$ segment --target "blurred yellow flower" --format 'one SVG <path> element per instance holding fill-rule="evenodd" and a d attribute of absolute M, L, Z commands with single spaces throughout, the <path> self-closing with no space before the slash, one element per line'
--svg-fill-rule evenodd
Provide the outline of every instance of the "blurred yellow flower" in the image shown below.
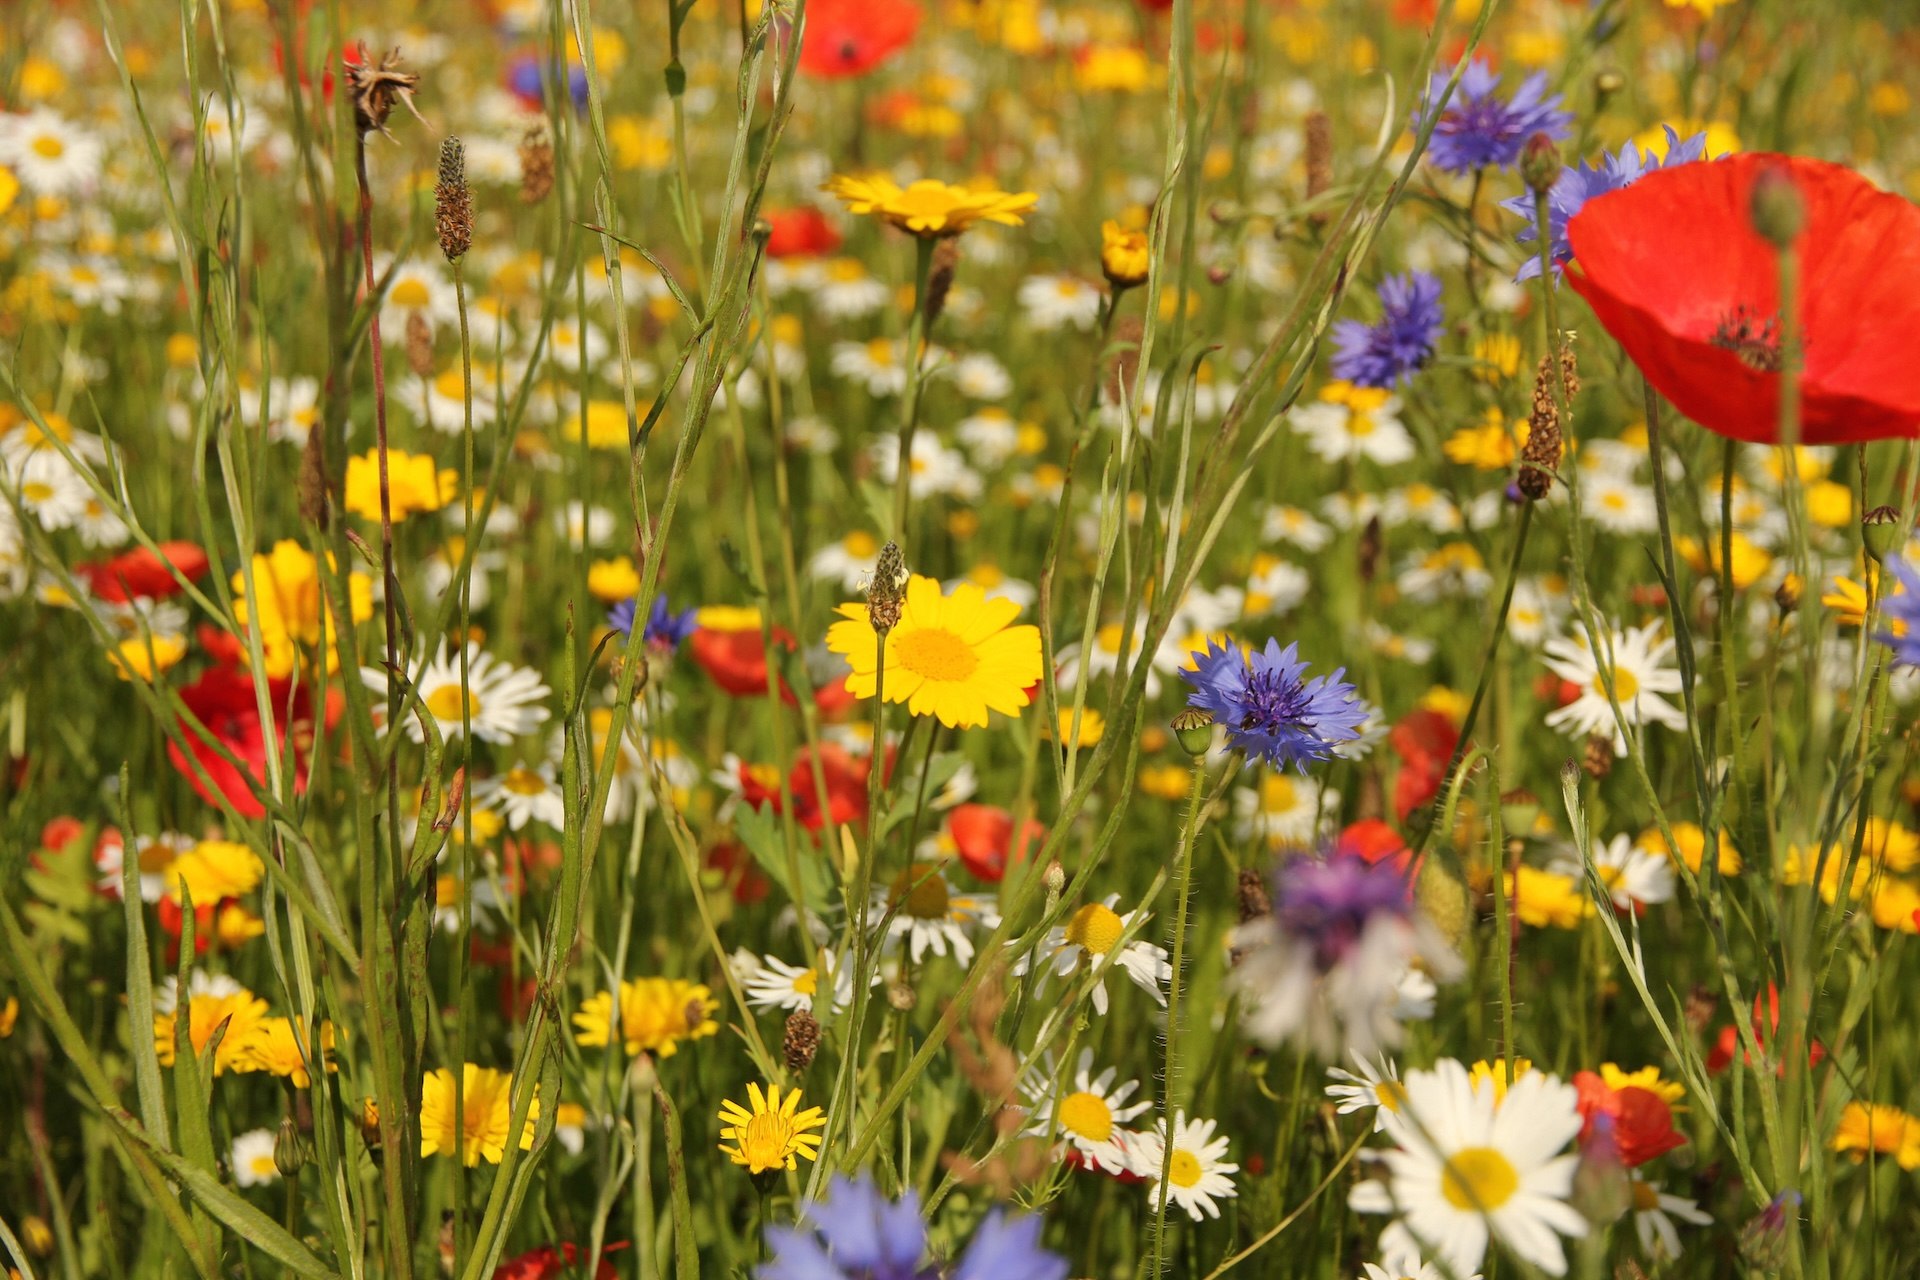
<path fill-rule="evenodd" d="M 1480 425 L 1458 429 L 1443 443 L 1443 452 L 1450 462 L 1484 471 L 1504 471 L 1512 466 L 1528 432 L 1528 424 L 1519 422 L 1517 434 L 1498 407 L 1488 407 Z"/>
<path fill-rule="evenodd" d="M 245 845 L 223 840 L 205 840 L 174 859 L 164 872 L 166 891 L 174 902 L 181 903 L 183 889 L 197 907 L 211 906 L 222 899 L 238 897 L 257 887 L 265 871 L 264 864 L 255 852 Z"/>
<path fill-rule="evenodd" d="M 107 652 L 108 659 L 119 679 L 129 681 L 136 679 L 150 682 L 156 674 L 165 672 L 179 662 L 185 655 L 187 644 L 184 636 L 173 634 L 156 634 L 149 636 L 136 636 L 123 640 Z"/>
<path fill-rule="evenodd" d="M 1773 555 L 1737 530 L 1731 535 L 1731 578 L 1735 590 L 1745 590 L 1761 578 L 1773 564 Z M 1675 538 L 1675 549 L 1697 575 L 1719 574 L 1722 545 L 1718 535 L 1708 537 L 1704 546 L 1700 540 L 1685 536 Z"/>
<path fill-rule="evenodd" d="M 1572 877 L 1523 865 L 1505 876 L 1505 889 L 1510 901 L 1510 908 L 1524 924 L 1535 927 L 1575 928 L 1594 908 L 1581 886 Z"/>
<path fill-rule="evenodd" d="M 466 1063 L 460 1085 L 460 1107 L 456 1111 L 455 1080 L 450 1070 L 442 1069 L 428 1073 L 424 1078 L 420 1112 L 421 1156 L 453 1155 L 458 1147 L 465 1166 L 475 1167 L 483 1157 L 490 1163 L 499 1164 L 504 1154 L 512 1116 L 512 1074 Z M 539 1103 L 536 1091 L 520 1140 L 521 1150 L 532 1148 Z"/>
<path fill-rule="evenodd" d="M 1635 847 L 1650 852 L 1674 855 L 1698 876 L 1702 868 L 1706 842 L 1704 830 L 1697 824 L 1689 822 L 1673 822 L 1670 827 L 1678 852 L 1669 849 L 1658 827 L 1650 827 L 1642 831 L 1635 841 Z M 1737 875 L 1743 870 L 1743 859 L 1727 833 L 1722 831 L 1717 844 L 1717 863 L 1721 875 Z"/>
<path fill-rule="evenodd" d="M 712 1015 L 719 1007 L 708 987 L 683 980 L 652 977 L 623 982 L 619 986 L 618 1032 L 625 1052 L 630 1056 L 645 1052 L 664 1057 L 676 1054 L 680 1041 L 709 1037 L 718 1031 Z M 588 1047 L 607 1047 L 613 1034 L 614 1005 L 612 992 L 601 992 L 584 1001 L 573 1017 L 578 1043 Z"/>
<path fill-rule="evenodd" d="M 1677 136 L 1684 140 L 1702 132 L 1706 134 L 1705 157 L 1711 159 L 1739 152 L 1742 148 L 1741 141 L 1730 125 L 1720 121 L 1705 121 L 1688 118 L 1656 124 L 1641 131 L 1631 139 L 1644 154 L 1665 158 L 1668 146 L 1666 125 L 1671 124 Z M 1693 0 L 1694 3 L 1718 3 L 1726 0 Z M 1668 0 L 1675 8 L 1674 0 Z"/>
<path fill-rule="evenodd" d="M 323 611 L 323 595 L 315 558 L 296 541 L 282 539 L 267 556 L 254 555 L 251 572 L 259 597 L 257 602 L 248 597 L 245 574 L 235 573 L 232 579 L 235 619 L 243 626 L 258 626 L 267 675 L 278 680 L 293 673 L 300 649 L 324 645 L 329 672 L 339 668 L 333 640 L 334 622 L 330 609 Z M 349 606 L 354 623 L 364 622 L 372 616 L 371 583 L 364 574 L 349 574 Z"/>
<path fill-rule="evenodd" d="M 255 1069 L 252 1055 L 256 1039 L 267 1016 L 267 1003 L 245 988 L 234 985 L 230 990 L 192 995 L 188 1000 L 189 1042 L 195 1054 L 203 1053 L 216 1031 L 225 1028 L 214 1055 L 213 1072 L 217 1076 L 228 1070 L 243 1074 Z M 156 1054 L 160 1065 L 171 1067 L 175 1060 L 176 1014 L 156 1013 L 153 1018 Z"/>
<path fill-rule="evenodd" d="M 640 575 L 630 557 L 620 556 L 595 561 L 590 565 L 588 573 L 588 590 L 601 603 L 612 604 L 635 597 L 641 585 Z"/>
<path fill-rule="evenodd" d="M 286 1017 L 273 1017 L 264 1020 L 251 1048 L 250 1054 L 253 1068 L 288 1080 L 295 1088 L 311 1087 L 310 1055 L 303 1051 L 303 1045 L 293 1020 Z M 335 1030 L 331 1020 L 321 1023 L 320 1038 L 329 1071 L 337 1071 L 337 1065 L 333 1060 Z"/>
<path fill-rule="evenodd" d="M 1144 283 L 1150 274 L 1150 243 L 1145 231 L 1124 229 L 1118 221 L 1108 220 L 1102 224 L 1102 244 L 1101 259 L 1103 272 L 1116 291 Z"/>
<path fill-rule="evenodd" d="M 1638 1088 L 1657 1096 L 1670 1105 L 1677 1103 L 1685 1096 L 1685 1087 L 1680 1083 L 1663 1079 L 1657 1065 L 1650 1065 L 1629 1073 L 1614 1063 L 1606 1062 L 1601 1065 L 1600 1075 L 1607 1086 L 1615 1091 L 1629 1087 Z"/>
<path fill-rule="evenodd" d="M 1136 92 L 1151 86 L 1157 78 L 1156 69 L 1141 48 L 1129 45 L 1096 44 L 1083 47 L 1074 64 L 1075 87 L 1084 92 L 1110 91 Z"/>
<path fill-rule="evenodd" d="M 1893 1157 L 1902 1169 L 1911 1171 L 1920 1167 L 1920 1119 L 1895 1106 L 1854 1101 L 1846 1104 L 1829 1146 L 1832 1151 L 1850 1156 L 1856 1162 L 1864 1161 L 1869 1154 Z"/>
<path fill-rule="evenodd" d="M 837 175 L 823 188 L 840 199 L 855 215 L 873 215 L 901 229 L 925 238 L 955 236 L 981 221 L 1018 227 L 1038 202 L 1036 193 L 1008 193 L 995 189 L 975 190 L 932 179 L 920 179 L 903 188 L 884 175 L 877 174 L 866 177 Z"/>
<path fill-rule="evenodd" d="M 390 449 L 388 455 L 388 483 L 391 518 L 398 522 L 417 512 L 436 512 L 452 501 L 458 491 L 458 473 L 451 468 L 439 469 L 430 455 L 416 455 Z M 371 521 L 381 520 L 379 451 L 372 448 L 366 454 L 349 458 L 345 478 L 345 505 L 349 512 Z"/>
<path fill-rule="evenodd" d="M 1524 1056 L 1512 1059 L 1510 1068 L 1507 1059 L 1501 1058 L 1477 1060 L 1470 1069 L 1470 1082 L 1476 1091 L 1484 1085 L 1491 1085 L 1496 1106 L 1504 1100 L 1510 1084 L 1531 1072 L 1534 1068 L 1532 1061 Z"/>

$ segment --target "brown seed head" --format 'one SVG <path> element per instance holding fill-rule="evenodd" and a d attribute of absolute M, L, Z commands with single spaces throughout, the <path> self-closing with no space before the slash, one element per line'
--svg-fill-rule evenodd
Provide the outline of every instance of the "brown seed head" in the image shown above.
<path fill-rule="evenodd" d="M 1333 169 L 1333 140 L 1330 118 L 1324 111 L 1316 110 L 1308 114 L 1305 123 L 1306 183 L 1306 198 L 1311 201 L 1324 194 L 1331 186 Z M 1321 212 L 1314 215 L 1316 221 L 1324 221 L 1328 214 Z"/>
<path fill-rule="evenodd" d="M 1586 739 L 1581 765 L 1582 771 L 1596 780 L 1603 780 L 1611 773 L 1615 760 L 1612 739 L 1605 734 L 1593 733 Z"/>
<path fill-rule="evenodd" d="M 464 167 L 464 146 L 456 136 L 442 140 L 436 188 L 436 228 L 443 255 L 451 263 L 461 259 L 470 249 L 473 236 L 473 202 Z"/>
<path fill-rule="evenodd" d="M 903 610 L 905 589 L 910 577 L 897 542 L 890 540 L 881 549 L 867 587 L 869 621 L 874 631 L 883 637 L 899 622 Z"/>
<path fill-rule="evenodd" d="M 325 461 L 323 423 L 317 419 L 311 425 L 303 451 L 296 486 L 298 506 L 301 517 L 323 532 L 329 528 L 330 504 Z"/>
<path fill-rule="evenodd" d="M 520 198 L 524 204 L 533 205 L 544 200 L 554 185 L 554 159 L 553 144 L 544 124 L 537 124 L 525 132 L 519 148 L 519 159 L 521 170 L 521 183 Z"/>
<path fill-rule="evenodd" d="M 434 359 L 434 335 L 431 323 L 422 311 L 412 310 L 407 313 L 404 334 L 404 349 L 409 368 L 419 377 L 426 378 L 432 374 Z"/>
<path fill-rule="evenodd" d="M 789 1070 L 797 1074 L 804 1073 L 814 1060 L 820 1042 L 821 1032 L 819 1024 L 809 1011 L 803 1009 L 794 1011 L 786 1020 L 783 1044 L 784 1061 Z"/>
<path fill-rule="evenodd" d="M 949 237 L 938 242 L 933 252 L 925 296 L 923 302 L 924 328 L 929 331 L 942 315 L 960 258 L 959 237 Z"/>
<path fill-rule="evenodd" d="M 422 119 L 413 101 L 419 82 L 418 75 L 400 70 L 400 54 L 397 48 L 385 54 L 377 65 L 372 62 L 365 45 L 360 44 L 358 61 L 346 63 L 345 76 L 354 106 L 357 129 L 362 136 L 373 131 L 387 133 L 386 125 L 396 102 L 403 104 L 416 119 Z"/>
<path fill-rule="evenodd" d="M 1537 501 L 1547 496 L 1551 489 L 1554 473 L 1560 464 L 1563 441 L 1563 425 L 1556 397 L 1556 370 L 1548 357 L 1543 357 L 1537 367 L 1527 441 L 1522 453 L 1516 486 L 1526 498 Z M 1577 370 L 1570 346 L 1560 349 L 1557 375 L 1564 383 L 1569 406 L 1579 387 Z"/>

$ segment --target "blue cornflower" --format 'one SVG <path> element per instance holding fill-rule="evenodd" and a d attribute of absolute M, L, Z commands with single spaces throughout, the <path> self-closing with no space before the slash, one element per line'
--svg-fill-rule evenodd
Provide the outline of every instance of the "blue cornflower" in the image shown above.
<path fill-rule="evenodd" d="M 926 1257 L 926 1232 L 917 1195 L 910 1190 L 894 1203 L 881 1196 L 870 1174 L 863 1172 L 855 1179 L 835 1176 L 826 1198 L 808 1205 L 797 1227 L 768 1227 L 766 1234 L 771 1260 L 755 1269 L 756 1280 L 934 1280 L 942 1268 Z M 1036 1217 L 1009 1218 L 997 1210 L 982 1222 L 952 1273 L 952 1280 L 1066 1280 L 1067 1261 L 1039 1246 L 1041 1220 Z"/>
<path fill-rule="evenodd" d="M 661 594 L 654 598 L 644 635 L 645 643 L 652 649 L 672 653 L 696 628 L 697 609 L 691 607 L 676 613 L 671 610 L 665 595 Z M 630 598 L 614 607 L 607 615 L 607 625 L 623 637 L 629 636 L 635 619 L 635 600 Z"/>
<path fill-rule="evenodd" d="M 1310 942 L 1318 968 L 1324 973 L 1338 965 L 1365 934 L 1369 923 L 1382 914 L 1408 917 L 1412 911 L 1408 876 L 1391 858 L 1374 864 L 1352 854 L 1336 854 L 1323 858 L 1301 857 L 1284 861 L 1275 875 L 1272 916 L 1286 936 Z"/>
<path fill-rule="evenodd" d="M 1383 319 L 1371 326 L 1354 319 L 1335 324 L 1332 336 L 1337 348 L 1331 364 L 1335 376 L 1361 386 L 1385 388 L 1406 380 L 1431 357 L 1443 325 L 1440 280 L 1431 274 L 1415 272 L 1387 278 L 1377 292 L 1383 308 Z"/>
<path fill-rule="evenodd" d="M 1876 638 L 1891 648 L 1893 665 L 1920 667 L 1920 570 L 1904 554 L 1890 554 L 1883 560 L 1883 567 L 1898 581 L 1899 589 L 1889 593 L 1882 599 L 1882 610 L 1889 625 L 1888 629 L 1879 633 Z"/>
<path fill-rule="evenodd" d="M 1249 659 L 1230 643 L 1216 650 L 1210 638 L 1204 651 L 1194 654 L 1195 670 L 1182 670 L 1181 676 L 1196 687 L 1188 704 L 1208 711 L 1225 727 L 1231 744 L 1277 768 L 1294 766 L 1304 773 L 1308 762 L 1330 759 L 1339 744 L 1356 739 L 1369 712 L 1351 685 L 1343 682 L 1344 667 L 1327 676 L 1302 679 L 1309 665 L 1296 659 L 1297 643 L 1282 649 L 1273 638 Z"/>
<path fill-rule="evenodd" d="M 1574 257 L 1567 238 L 1567 225 L 1589 200 L 1630 185 L 1652 171 L 1704 159 L 1707 135 L 1703 132 L 1682 141 L 1672 126 L 1665 126 L 1668 145 L 1664 156 L 1658 156 L 1629 142 L 1616 154 L 1602 153 L 1597 164 L 1582 161 L 1577 167 L 1565 167 L 1548 194 L 1548 210 L 1553 262 L 1559 268 Z M 1529 192 L 1502 202 L 1500 207 L 1523 218 L 1527 224 L 1515 237 L 1520 244 L 1537 242 L 1533 197 Z M 1518 282 L 1537 277 L 1541 271 L 1537 251 L 1529 254 L 1515 277 Z"/>
<path fill-rule="evenodd" d="M 1559 142 L 1569 136 L 1572 116 L 1563 109 L 1560 94 L 1547 95 L 1544 72 L 1529 77 L 1507 99 L 1496 96 L 1501 78 L 1481 59 L 1471 61 L 1432 131 L 1427 154 L 1436 167 L 1449 173 L 1464 173 L 1483 168 L 1507 168 L 1516 164 L 1527 138 L 1542 132 Z M 1435 72 L 1415 117 L 1415 128 L 1422 126 L 1445 90 L 1450 74 Z"/>

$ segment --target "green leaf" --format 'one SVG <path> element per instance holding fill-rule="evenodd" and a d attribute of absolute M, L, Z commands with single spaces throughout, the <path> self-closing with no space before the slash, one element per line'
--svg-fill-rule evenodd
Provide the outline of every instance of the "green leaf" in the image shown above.
<path fill-rule="evenodd" d="M 829 871 L 823 859 L 817 852 L 804 848 L 798 851 L 800 883 L 797 887 L 790 882 L 784 843 L 778 818 L 770 804 L 762 810 L 742 803 L 734 813 L 734 830 L 761 870 L 784 891 L 791 902 L 804 902 L 809 909 L 818 912 L 826 909 L 831 891 Z"/>

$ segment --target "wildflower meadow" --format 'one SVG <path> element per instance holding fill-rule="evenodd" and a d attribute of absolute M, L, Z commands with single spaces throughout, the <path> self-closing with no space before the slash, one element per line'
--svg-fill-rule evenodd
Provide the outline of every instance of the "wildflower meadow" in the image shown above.
<path fill-rule="evenodd" d="M 1920 1271 L 1920 771 L 1920 9 L 1906 0 L 14 0 L 0 16 L 0 1266 L 19 1279 L 548 1280 L 1479 1280 L 1874 1280 Z"/>

